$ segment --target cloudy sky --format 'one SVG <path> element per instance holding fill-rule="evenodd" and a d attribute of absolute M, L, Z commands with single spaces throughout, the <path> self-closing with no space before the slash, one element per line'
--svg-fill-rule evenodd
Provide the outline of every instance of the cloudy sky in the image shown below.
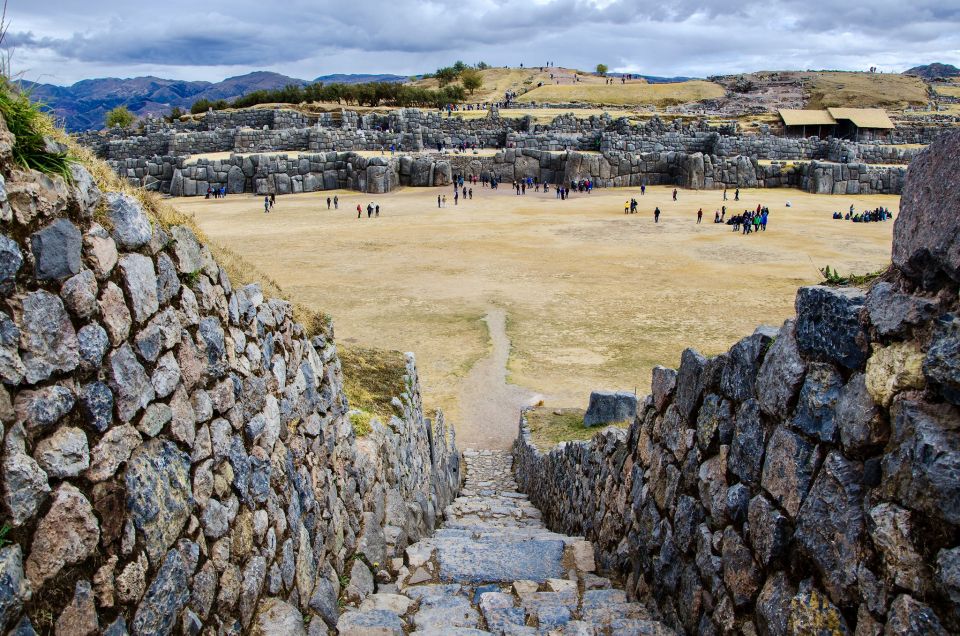
<path fill-rule="evenodd" d="M 327 73 L 393 73 L 405 75 L 430 71 L 459 59 L 471 64 L 482 60 L 494 66 L 541 65 L 550 60 L 561 66 L 589 68 L 604 62 L 614 71 L 697 76 L 767 69 L 864 69 L 873 65 L 884 71 L 901 71 L 913 65 L 938 61 L 960 65 L 960 0 L 869 0 L 865 2 L 839 2 L 835 0 L 674 0 L 662 3 L 645 0 L 355 0 L 348 2 L 233 0 L 225 2 L 70 0 L 9 0 L 6 45 L 13 48 L 13 68 L 31 80 L 63 85 L 91 77 L 153 75 L 167 78 L 217 80 L 255 70 L 271 70 L 307 80 Z"/>

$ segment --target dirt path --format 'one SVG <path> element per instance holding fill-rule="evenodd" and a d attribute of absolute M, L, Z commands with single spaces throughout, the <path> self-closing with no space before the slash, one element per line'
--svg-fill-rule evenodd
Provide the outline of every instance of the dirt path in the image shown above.
<path fill-rule="evenodd" d="M 457 441 L 460 448 L 487 449 L 508 449 L 516 436 L 520 409 L 535 402 L 541 397 L 523 388 L 506 382 L 506 367 L 510 350 L 510 342 L 506 334 L 506 312 L 499 308 L 490 308 L 484 318 L 488 329 L 492 348 L 489 354 L 477 361 L 464 379 L 460 394 L 461 422 L 457 422 Z"/>

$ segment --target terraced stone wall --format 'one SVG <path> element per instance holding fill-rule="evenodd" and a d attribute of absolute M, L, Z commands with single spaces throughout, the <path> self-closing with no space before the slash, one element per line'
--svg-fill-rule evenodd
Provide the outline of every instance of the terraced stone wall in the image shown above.
<path fill-rule="evenodd" d="M 796 296 L 796 316 L 777 328 L 761 327 L 722 354 L 709 358 L 687 348 L 677 370 L 655 367 L 651 390 L 630 429 L 608 429 L 587 442 L 570 442 L 542 454 L 532 445 L 524 418 L 514 448 L 516 478 L 553 530 L 583 535 L 594 544 L 601 569 L 625 576 L 630 594 L 651 599 L 669 624 L 690 634 L 740 633 L 945 634 L 960 631 L 960 216 L 960 133 L 938 140 L 911 165 L 895 227 L 892 268 L 867 290 L 818 286 L 801 288 Z"/>
<path fill-rule="evenodd" d="M 131 195 L 100 192 L 85 169 L 73 167 L 74 183 L 13 167 L 10 150 L 13 140 L 0 121 L 0 420 L 3 432 L 0 484 L 3 523 L 9 528 L 0 547 L 0 630 L 64 634 L 271 633 L 303 633 L 303 618 L 310 619 L 311 633 L 324 634 L 337 623 L 340 598 L 362 598 L 399 572 L 405 547 L 430 533 L 459 489 L 459 458 L 452 433 L 439 413 L 432 421 L 424 417 L 413 357 L 407 357 L 406 391 L 394 401 L 396 415 L 357 440 L 350 421 L 332 324 L 318 319 L 310 332 L 295 320 L 289 302 L 266 298 L 257 284 L 238 286 L 187 226 L 163 226 Z"/>

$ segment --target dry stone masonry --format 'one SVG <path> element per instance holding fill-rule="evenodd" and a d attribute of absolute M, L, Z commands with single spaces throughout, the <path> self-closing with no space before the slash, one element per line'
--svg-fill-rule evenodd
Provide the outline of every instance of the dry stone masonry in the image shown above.
<path fill-rule="evenodd" d="M 657 115 L 640 125 L 607 114 L 585 118 L 562 114 L 547 124 L 535 124 L 532 117 L 502 118 L 495 109 L 482 119 L 444 118 L 437 112 L 408 109 L 361 115 L 351 111 L 308 116 L 288 109 L 257 109 L 235 112 L 211 112 L 200 118 L 174 124 L 146 123 L 143 130 L 131 133 L 118 130 L 84 133 L 79 138 L 133 184 L 177 196 L 205 195 L 208 187 L 225 187 L 231 193 L 249 192 L 282 194 L 344 188 L 379 194 L 401 185 L 432 186 L 443 180 L 429 177 L 430 167 L 442 173 L 450 162 L 460 164 L 457 174 L 496 175 L 506 179 L 533 177 L 548 183 L 562 183 L 570 173 L 592 180 L 601 187 L 667 184 L 699 189 L 750 187 L 793 187 L 820 194 L 900 194 L 905 167 L 919 151 L 876 141 L 860 143 L 841 139 L 797 138 L 774 135 L 767 130 L 759 134 L 740 134 L 736 122 L 713 128 L 704 120 L 663 122 Z M 506 149 L 492 158 L 432 153 L 439 144 L 449 148 L 459 146 Z M 364 158 L 357 151 L 382 151 L 394 146 L 400 157 Z M 217 152 L 239 153 L 223 160 L 194 159 L 189 156 Z M 931 133 L 917 134 L 928 142 L 949 129 L 938 127 Z M 266 158 L 258 153 L 291 153 Z M 411 173 L 411 163 L 425 167 Z"/>
<path fill-rule="evenodd" d="M 461 495 L 446 509 L 446 525 L 433 536 L 409 546 L 396 583 L 378 585 L 375 593 L 351 604 L 336 624 L 341 636 L 401 636 L 406 633 L 421 635 L 560 635 L 627 634 L 666 635 L 674 632 L 653 618 L 649 609 L 640 603 L 627 601 L 625 591 L 616 588 L 610 579 L 597 575 L 593 547 L 584 539 L 550 532 L 542 526 L 539 511 L 519 492 L 513 478 L 509 451 L 469 451 L 464 452 L 465 483 Z M 348 588 L 373 590 L 373 581 L 350 581 Z"/>
<path fill-rule="evenodd" d="M 893 267 L 868 290 L 817 286 L 799 289 L 795 316 L 778 329 L 761 327 L 721 355 L 708 359 L 690 348 L 683 353 L 678 370 L 656 367 L 652 376 L 652 390 L 629 429 L 608 428 L 588 442 L 570 442 L 542 454 L 531 442 L 524 417 L 514 449 L 516 479 L 553 531 L 581 534 L 594 544 L 600 568 L 626 577 L 629 597 L 651 600 L 667 625 L 692 634 L 948 634 L 960 628 L 960 248 L 959 133 L 939 139 L 911 165 L 894 231 Z"/>
<path fill-rule="evenodd" d="M 72 183 L 14 167 L 10 152 L 13 138 L 0 121 L 0 417 L 3 427 L 0 479 L 3 523 L 9 528 L 0 551 L 0 631 L 70 635 L 296 633 L 325 634 L 338 623 L 341 600 L 370 594 L 361 581 L 390 581 L 399 573 L 392 566 L 410 545 L 431 533 L 460 488 L 459 453 L 440 412 L 433 420 L 424 417 L 414 359 L 408 356 L 403 394 L 394 399 L 395 415 L 358 440 L 351 426 L 332 326 L 318 319 L 311 334 L 293 318 L 290 302 L 266 298 L 258 285 L 237 285 L 187 226 L 164 227 L 130 194 L 100 191 L 84 168 L 74 165 Z"/>

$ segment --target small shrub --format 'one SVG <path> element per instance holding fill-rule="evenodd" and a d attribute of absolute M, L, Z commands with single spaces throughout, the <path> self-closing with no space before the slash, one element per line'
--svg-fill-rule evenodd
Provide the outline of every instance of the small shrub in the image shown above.
<path fill-rule="evenodd" d="M 349 416 L 356 437 L 364 437 L 372 431 L 371 421 L 374 416 L 374 414 L 367 411 L 352 411 Z"/>
<path fill-rule="evenodd" d="M 105 116 L 105 124 L 107 128 L 112 128 L 116 127 L 123 128 L 129 128 L 136 121 L 136 117 L 126 106 L 120 105 L 107 112 Z"/>

